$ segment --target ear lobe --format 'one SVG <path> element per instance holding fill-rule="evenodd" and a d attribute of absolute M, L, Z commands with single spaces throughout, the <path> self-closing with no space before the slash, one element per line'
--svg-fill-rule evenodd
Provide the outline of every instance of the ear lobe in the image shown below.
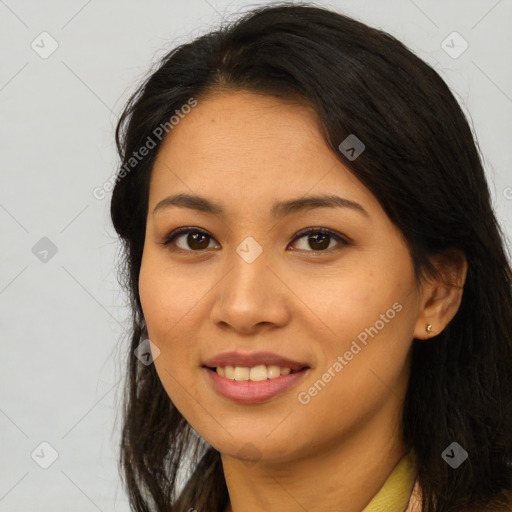
<path fill-rule="evenodd" d="M 468 267 L 466 257 L 462 251 L 453 249 L 436 256 L 432 261 L 438 271 L 438 275 L 427 282 L 424 286 L 422 298 L 423 304 L 419 313 L 414 332 L 414 338 L 421 339 L 426 339 L 439 335 L 456 314 L 462 301 L 463 289 L 467 274 Z"/>

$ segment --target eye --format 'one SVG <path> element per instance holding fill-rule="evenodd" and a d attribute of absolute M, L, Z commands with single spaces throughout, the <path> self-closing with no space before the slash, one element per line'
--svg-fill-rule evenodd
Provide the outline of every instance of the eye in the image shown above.
<path fill-rule="evenodd" d="M 179 251 L 186 252 L 201 252 L 210 247 L 210 241 L 215 240 L 206 232 L 199 228 L 183 227 L 175 230 L 166 236 L 162 243 L 165 246 L 176 245 Z M 350 245 L 350 239 L 325 228 L 307 228 L 297 234 L 292 242 L 308 237 L 306 242 L 312 250 L 301 248 L 297 249 L 309 252 L 326 252 L 326 249 L 332 249 L 331 243 L 334 239 L 340 245 Z M 182 237 L 181 246 L 177 243 Z"/>
<path fill-rule="evenodd" d="M 208 248 L 209 243 L 208 240 L 214 240 L 208 233 L 198 228 L 183 227 L 177 229 L 166 236 L 161 245 L 167 246 L 172 245 L 170 244 L 184 236 L 183 248 L 176 244 L 179 250 L 186 252 L 198 252 Z M 186 246 L 187 245 L 194 250 L 190 251 Z"/>
<path fill-rule="evenodd" d="M 299 233 L 294 239 L 293 242 L 307 237 L 305 245 L 312 247 L 312 251 L 303 248 L 298 250 L 304 250 L 307 252 L 326 252 L 326 249 L 332 249 L 331 243 L 334 239 L 340 246 L 349 245 L 350 243 L 348 238 L 334 232 L 325 228 L 307 228 Z"/>

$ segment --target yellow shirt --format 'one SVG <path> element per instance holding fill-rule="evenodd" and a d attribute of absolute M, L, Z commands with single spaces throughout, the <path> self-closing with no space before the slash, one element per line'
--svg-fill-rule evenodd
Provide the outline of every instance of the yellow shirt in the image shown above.
<path fill-rule="evenodd" d="M 399 462 L 383 485 L 371 501 L 362 512 L 404 512 L 406 511 L 410 496 L 415 482 L 416 474 L 414 451 L 411 449 Z"/>
<path fill-rule="evenodd" d="M 416 478 L 416 468 L 414 451 L 412 448 L 409 453 L 404 456 L 395 467 L 391 474 L 369 504 L 364 508 L 362 512 L 404 512 L 420 510 L 419 502 L 417 500 L 408 508 L 409 501 L 413 490 Z M 512 503 L 509 511 L 512 511 Z"/>

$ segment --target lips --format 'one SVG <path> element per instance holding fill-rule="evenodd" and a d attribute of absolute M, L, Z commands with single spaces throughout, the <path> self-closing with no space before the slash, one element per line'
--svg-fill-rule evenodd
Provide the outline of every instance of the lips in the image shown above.
<path fill-rule="evenodd" d="M 293 371 L 298 371 L 305 368 L 310 368 L 306 362 L 301 362 L 287 358 L 271 352 L 266 352 L 244 353 L 234 351 L 222 353 L 207 359 L 203 362 L 203 366 L 211 368 L 230 366 L 247 367 L 251 368 L 255 366 L 264 365 L 273 365 L 285 368 L 289 368 Z"/>
<path fill-rule="evenodd" d="M 261 404 L 271 400 L 299 385 L 312 370 L 308 368 L 276 377 L 258 381 L 244 380 L 232 380 L 220 375 L 211 369 L 204 367 L 202 371 L 207 380 L 212 386 L 217 395 L 234 403 L 246 405 L 252 405 Z"/>

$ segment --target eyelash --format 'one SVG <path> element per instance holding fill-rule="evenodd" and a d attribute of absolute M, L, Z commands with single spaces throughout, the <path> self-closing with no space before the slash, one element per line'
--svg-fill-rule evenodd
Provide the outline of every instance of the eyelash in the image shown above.
<path fill-rule="evenodd" d="M 307 235 L 316 234 L 321 234 L 329 236 L 333 238 L 343 246 L 351 245 L 351 241 L 346 237 L 342 235 L 325 228 L 306 228 L 298 233 L 292 241 L 291 243 L 293 243 Z M 199 228 L 187 227 L 182 227 L 173 231 L 167 235 L 161 244 L 166 247 L 167 247 L 179 236 L 184 234 L 197 233 L 201 234 L 213 240 L 216 240 L 205 231 Z M 325 252 L 329 253 L 333 251 L 333 248 L 319 251 L 311 250 L 307 251 L 299 250 L 300 251 L 317 254 L 325 253 Z M 205 251 L 205 249 L 196 251 L 190 250 L 178 249 L 173 250 L 176 252 L 189 253 L 201 253 Z"/>

